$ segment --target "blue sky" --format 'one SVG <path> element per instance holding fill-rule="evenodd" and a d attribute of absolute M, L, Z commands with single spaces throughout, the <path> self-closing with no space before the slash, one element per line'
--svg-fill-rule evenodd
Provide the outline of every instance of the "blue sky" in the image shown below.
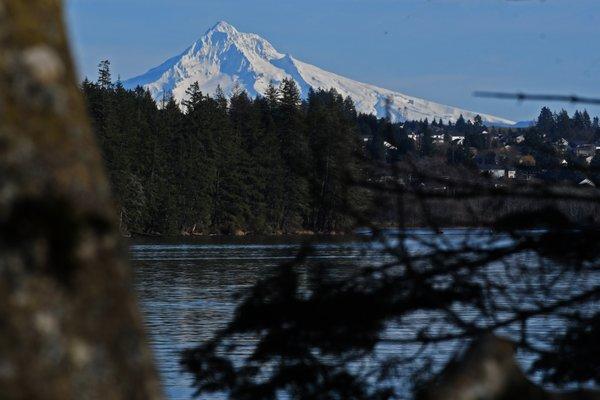
<path fill-rule="evenodd" d="M 144 72 L 184 49 L 219 20 L 226 20 L 242 31 L 258 33 L 267 39 L 280 51 L 292 54 L 296 58 L 350 78 L 447 104 L 519 120 L 530 119 L 536 115 L 542 104 L 474 98 L 471 93 L 476 90 L 547 92 L 600 97 L 600 0 L 248 0 L 66 0 L 68 20 L 81 75 L 95 78 L 97 61 L 109 58 L 113 64 L 113 72 L 125 79 Z M 575 109 L 570 104 L 553 103 L 552 108 Z M 593 115 L 600 115 L 600 107 L 586 107 Z"/>

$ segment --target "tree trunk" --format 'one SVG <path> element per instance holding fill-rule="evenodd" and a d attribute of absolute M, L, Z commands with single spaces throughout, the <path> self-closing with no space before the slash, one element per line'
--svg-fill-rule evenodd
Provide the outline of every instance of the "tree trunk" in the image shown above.
<path fill-rule="evenodd" d="M 474 342 L 461 358 L 449 364 L 436 380 L 427 385 L 427 389 L 417 396 L 418 400 L 600 400 L 600 392 L 585 390 L 559 393 L 547 391 L 543 388 L 532 383 L 521 370 L 515 358 L 515 350 L 512 342 L 489 335 Z"/>
<path fill-rule="evenodd" d="M 132 288 L 131 274 L 118 233 L 117 222 L 100 156 L 86 116 L 86 110 L 76 83 L 62 19 L 62 8 L 59 0 L 0 0 L 0 398 L 10 399 L 161 399 L 162 395 Z"/>

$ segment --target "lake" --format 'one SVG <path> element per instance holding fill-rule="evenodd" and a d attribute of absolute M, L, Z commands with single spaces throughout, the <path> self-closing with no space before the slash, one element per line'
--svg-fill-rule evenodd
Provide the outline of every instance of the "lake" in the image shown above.
<path fill-rule="evenodd" d="M 216 329 L 223 327 L 230 317 L 236 303 L 236 294 L 251 286 L 259 279 L 268 275 L 284 261 L 293 259 L 301 247 L 302 238 L 270 239 L 255 239 L 201 238 L 193 241 L 156 243 L 152 242 L 132 244 L 130 248 L 135 272 L 135 284 L 165 389 L 169 399 L 190 399 L 193 391 L 190 387 L 191 381 L 190 376 L 182 373 L 178 363 L 179 351 L 209 338 Z M 318 255 L 311 259 L 338 263 L 364 257 L 365 244 L 355 238 L 339 237 L 314 244 Z"/>
<path fill-rule="evenodd" d="M 225 325 L 231 316 L 237 301 L 235 297 L 262 278 L 267 276 L 286 260 L 292 260 L 301 247 L 302 238 L 224 238 L 218 237 L 168 241 L 136 241 L 130 245 L 135 274 L 135 284 L 165 390 L 170 400 L 190 399 L 193 393 L 191 376 L 183 373 L 179 365 L 179 352 L 211 337 L 212 333 Z M 362 265 L 385 262 L 389 256 L 381 252 L 379 247 L 366 242 L 358 236 L 345 237 L 313 238 L 315 252 L 308 264 L 312 262 L 326 262 L 342 277 L 356 267 L 351 264 Z M 543 319 L 529 328 L 542 337 L 550 330 L 560 329 L 559 322 Z M 382 343 L 378 348 L 379 353 L 390 354 L 412 350 Z M 385 335 L 393 338 L 405 334 L 406 327 L 390 325 Z M 466 233 L 460 230 L 448 230 L 443 237 L 462 241 Z M 444 346 L 436 356 L 442 362 L 456 349 Z M 416 321 L 416 325 L 430 323 L 428 316 L 422 316 L 421 321 Z M 487 233 L 476 233 L 475 237 L 488 237 Z M 419 235 L 427 236 L 431 234 L 425 231 Z"/>

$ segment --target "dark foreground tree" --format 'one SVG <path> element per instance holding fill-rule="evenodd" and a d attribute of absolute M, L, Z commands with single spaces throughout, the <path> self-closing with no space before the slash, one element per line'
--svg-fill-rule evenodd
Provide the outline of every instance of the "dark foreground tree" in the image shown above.
<path fill-rule="evenodd" d="M 0 399 L 161 399 L 162 395 L 144 336 L 127 265 L 120 243 L 108 184 L 89 124 L 80 92 L 74 81 L 75 76 L 62 23 L 61 1 L 21 0 L 0 0 Z"/>

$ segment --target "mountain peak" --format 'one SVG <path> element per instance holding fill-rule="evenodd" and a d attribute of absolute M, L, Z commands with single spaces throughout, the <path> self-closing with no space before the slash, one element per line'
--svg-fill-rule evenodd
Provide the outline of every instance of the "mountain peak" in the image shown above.
<path fill-rule="evenodd" d="M 231 33 L 238 33 L 238 31 L 234 26 L 223 20 L 222 20 L 218 22 L 207 32 L 212 32 Z"/>
<path fill-rule="evenodd" d="M 267 40 L 256 34 L 239 32 L 235 27 L 225 21 L 219 21 L 201 38 L 183 52 L 144 74 L 124 82 L 125 87 L 134 88 L 139 85 L 150 91 L 154 99 L 159 100 L 171 95 L 180 103 L 186 99 L 186 91 L 191 84 L 198 83 L 203 93 L 213 94 L 219 86 L 229 95 L 242 88 L 251 96 L 264 95 L 271 83 L 277 85 L 286 78 L 294 80 L 300 89 L 302 96 L 306 97 L 311 89 L 335 89 L 344 97 L 349 96 L 354 100 L 357 111 L 384 117 L 388 115 L 388 103 L 391 99 L 391 118 L 395 121 L 431 119 L 441 119 L 446 122 L 457 120 L 462 113 L 464 118 L 473 120 L 477 113 L 454 107 L 444 105 L 352 80 L 301 61 L 286 53 L 279 52 Z M 511 125 L 515 122 L 482 113 L 483 122 Z"/>

